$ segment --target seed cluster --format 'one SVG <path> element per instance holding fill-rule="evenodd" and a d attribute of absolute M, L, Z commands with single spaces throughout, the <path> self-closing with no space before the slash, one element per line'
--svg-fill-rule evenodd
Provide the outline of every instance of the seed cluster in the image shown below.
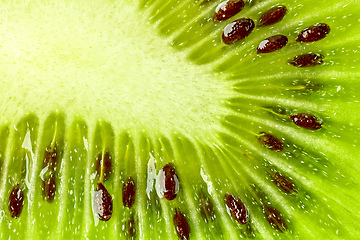
<path fill-rule="evenodd" d="M 232 45 L 244 39 L 252 33 L 255 27 L 255 24 L 253 20 L 249 18 L 240 18 L 226 25 L 223 31 L 222 38 L 225 45 Z M 242 10 L 245 5 L 243 1 L 228 0 L 219 4 L 215 11 L 213 18 L 214 22 L 224 21 L 234 16 Z M 319 23 L 312 26 L 310 26 L 302 30 L 298 35 L 296 39 L 297 42 L 316 42 L 326 37 L 330 31 L 330 27 L 324 23 Z M 257 48 L 257 54 L 269 53 L 280 50 L 288 44 L 288 38 L 284 35 L 278 34 L 269 37 L 260 42 Z M 275 6 L 262 14 L 258 21 L 257 26 L 260 27 L 264 27 L 274 25 L 283 19 L 287 12 L 287 8 L 284 6 Z M 311 67 L 323 64 L 323 58 L 322 54 L 308 53 L 296 56 L 293 59 L 289 60 L 289 64 L 298 67 Z"/>
<path fill-rule="evenodd" d="M 287 10 L 286 6 L 275 6 L 262 14 L 256 24 L 251 18 L 238 18 L 225 26 L 222 36 L 223 42 L 227 45 L 232 45 L 246 38 L 254 31 L 255 27 L 265 27 L 273 25 L 282 20 L 286 14 Z M 113 202 L 112 197 L 104 185 L 102 181 L 107 181 L 112 175 L 112 157 L 109 151 L 96 155 L 96 170 L 100 178 L 93 196 L 93 209 L 97 217 L 103 221 L 108 221 L 112 217 L 113 209 Z M 56 176 L 59 157 L 59 151 L 57 145 L 46 148 L 42 167 L 46 170 L 43 182 L 43 193 L 45 198 L 49 203 L 54 200 L 56 192 Z M 176 199 L 180 188 L 180 183 L 174 164 L 167 163 L 159 172 L 159 187 L 163 198 L 170 201 Z M 231 217 L 238 223 L 242 225 L 249 225 L 249 212 L 245 203 L 234 195 L 226 193 L 224 197 L 224 203 Z M 221 3 L 217 6 L 213 18 L 214 22 L 226 21 L 240 12 L 246 6 L 243 0 L 229 0 Z M 307 42 L 315 42 L 325 38 L 330 33 L 330 27 L 324 23 L 319 23 L 304 29 L 300 32 L 295 40 L 300 43 Z M 285 47 L 288 43 L 288 36 L 277 34 L 266 38 L 260 42 L 257 48 L 257 54 L 265 54 L 277 51 Z M 288 227 L 282 212 L 272 206 L 263 204 L 263 211 L 265 218 L 271 227 L 281 232 L 285 232 Z M 318 130 L 322 128 L 322 121 L 314 115 L 307 113 L 298 113 L 287 117 L 296 125 L 307 130 Z M 179 208 L 175 208 L 173 219 L 175 230 L 179 239 L 190 239 L 191 230 L 188 218 Z M 324 55 L 316 53 L 305 53 L 294 57 L 288 63 L 293 66 L 301 68 L 306 67 L 312 67 L 323 64 Z M 285 194 L 294 194 L 298 192 L 298 188 L 291 178 L 275 170 L 270 176 L 270 180 Z M 14 218 L 19 217 L 24 204 L 24 189 L 17 185 L 11 191 L 9 199 L 9 213 Z M 271 134 L 261 131 L 257 136 L 258 142 L 264 147 L 275 152 L 282 152 L 285 146 L 282 140 Z M 135 202 L 136 185 L 134 180 L 130 175 L 122 186 L 122 203 L 125 208 L 131 209 Z M 206 223 L 213 221 L 215 217 L 215 210 L 210 198 L 206 193 L 202 192 L 199 197 L 199 212 Z M 125 223 L 128 236 L 132 237 L 136 236 L 136 220 L 132 214 Z"/>

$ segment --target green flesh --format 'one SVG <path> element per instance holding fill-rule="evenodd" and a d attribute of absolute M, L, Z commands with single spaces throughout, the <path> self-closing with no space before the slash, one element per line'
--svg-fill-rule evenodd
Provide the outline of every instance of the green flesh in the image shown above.
<path fill-rule="evenodd" d="M 124 230 L 130 217 L 134 216 L 136 224 L 136 239 L 177 239 L 173 218 L 176 207 L 186 215 L 191 228 L 190 239 L 237 239 L 250 237 L 254 239 L 354 239 L 360 235 L 359 183 L 360 95 L 358 52 L 360 25 L 357 17 L 360 8 L 355 1 L 301 1 L 250 1 L 239 14 L 229 20 L 215 24 L 211 20 L 215 8 L 221 1 L 178 1 L 142 0 L 138 2 L 122 1 L 75 1 L 71 3 L 59 0 L 53 3 L 14 1 L 0 2 L 0 61 L 3 67 L 0 73 L 0 110 L 2 118 L 0 124 L 0 239 L 129 239 Z M 273 26 L 257 28 L 245 39 L 231 46 L 223 45 L 221 37 L 224 27 L 233 20 L 243 17 L 250 17 L 256 22 L 264 11 L 278 5 L 284 5 L 289 9 L 283 20 Z M 106 152 L 112 155 L 112 175 L 103 184 L 112 196 L 114 208 L 111 219 L 106 222 L 99 221 L 92 211 L 92 199 L 99 177 L 96 173 L 96 157 Z M 148 166 L 155 165 L 156 173 L 169 161 L 175 166 L 180 182 L 180 191 L 174 201 L 159 198 L 153 185 L 148 185 Z M 54 202 L 44 200 L 42 192 L 44 150 L 53 142 L 60 151 L 56 181 L 57 187 Z M 249 210 L 249 224 L 241 225 L 230 216 L 224 202 L 224 194 L 231 194 L 242 200 Z M 312 43 L 301 43 L 294 41 L 301 30 L 316 23 L 327 23 L 332 29 L 326 38 Z M 273 53 L 256 55 L 256 47 L 263 39 L 276 34 L 285 34 L 289 39 L 287 46 Z M 11 190 L 18 182 L 25 190 L 24 206 L 19 219 L 11 218 L 8 208 L 8 201 Z M 289 119 L 290 115 L 303 112 L 313 114 L 323 120 L 323 128 L 314 132 L 297 126 Z M 286 63 L 297 55 L 310 52 L 320 53 L 325 56 L 323 65 L 309 68 L 297 68 Z M 265 218 L 262 208 L 265 204 L 274 207 L 286 218 L 287 230 L 283 233 L 271 227 Z M 133 208 L 123 208 L 121 187 L 130 175 L 136 183 L 136 199 Z M 286 194 L 270 180 L 273 172 L 279 172 L 291 178 L 297 188 L 297 193 Z M 270 133 L 284 143 L 284 151 L 278 152 L 269 150 L 260 144 L 257 137 L 260 132 Z M 214 220 L 206 222 L 200 212 L 200 201 L 205 194 L 214 206 Z M 304 89 L 305 84 L 316 86 Z"/>

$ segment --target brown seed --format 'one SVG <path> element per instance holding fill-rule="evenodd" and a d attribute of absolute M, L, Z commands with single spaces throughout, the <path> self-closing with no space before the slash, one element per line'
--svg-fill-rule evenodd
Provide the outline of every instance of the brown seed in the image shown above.
<path fill-rule="evenodd" d="M 159 182 L 160 192 L 161 196 L 162 196 L 168 200 L 172 200 L 175 199 L 179 191 L 179 180 L 174 167 L 172 164 L 168 163 L 160 170 L 159 175 Z"/>
<path fill-rule="evenodd" d="M 246 18 L 243 18 L 236 20 L 226 26 L 223 32 L 222 38 L 224 43 L 228 45 L 230 45 L 235 43 L 243 39 L 249 35 L 253 30 L 255 26 L 255 25 L 252 19 Z"/>
<path fill-rule="evenodd" d="M 112 170 L 112 158 L 109 152 L 105 152 L 103 157 L 101 152 L 97 157 L 97 172 L 100 177 L 101 172 L 102 162 L 103 161 L 104 161 L 103 172 L 103 179 L 104 181 L 108 180 L 111 174 Z"/>
<path fill-rule="evenodd" d="M 330 31 L 330 27 L 327 24 L 323 23 L 319 23 L 312 26 L 305 28 L 298 36 L 296 40 L 296 41 L 301 42 L 314 42 L 322 39 L 325 38 Z"/>
<path fill-rule="evenodd" d="M 173 220 L 174 225 L 179 239 L 183 240 L 187 240 L 190 239 L 190 227 L 188 221 L 186 217 L 180 210 L 176 208 Z"/>
<path fill-rule="evenodd" d="M 265 26 L 269 26 L 274 24 L 282 20 L 285 15 L 287 11 L 286 7 L 284 6 L 276 6 L 265 12 L 260 18 L 258 22 L 258 27 Z"/>
<path fill-rule="evenodd" d="M 53 146 L 49 145 L 45 150 L 44 158 L 43 163 L 43 168 L 49 167 L 47 168 L 51 171 L 55 171 L 56 170 L 56 166 L 59 154 L 58 153 L 56 144 L 55 146 Z"/>
<path fill-rule="evenodd" d="M 238 13 L 243 9 L 245 4 L 244 4 L 243 0 L 228 0 L 221 3 L 216 7 L 214 17 L 213 15 L 213 20 L 214 22 L 218 22 L 226 20 L 230 18 Z"/>
<path fill-rule="evenodd" d="M 266 132 L 261 132 L 259 137 L 258 138 L 259 142 L 264 146 L 271 150 L 279 152 L 283 150 L 284 147 L 282 142 L 278 139 L 270 134 L 264 133 Z"/>
<path fill-rule="evenodd" d="M 122 194 L 122 198 L 124 207 L 126 207 L 131 208 L 135 201 L 135 192 L 136 194 L 135 183 L 134 181 L 130 176 L 124 184 L 123 183 Z"/>
<path fill-rule="evenodd" d="M 277 185 L 283 192 L 287 194 L 296 193 L 297 191 L 297 187 L 289 177 L 285 176 L 278 172 L 276 172 L 270 177 L 272 177 L 271 181 Z"/>
<path fill-rule="evenodd" d="M 48 176 L 44 178 L 43 185 L 43 195 L 45 199 L 49 202 L 52 202 L 54 199 L 56 191 L 56 185 L 55 178 L 54 174 L 49 174 Z"/>
<path fill-rule="evenodd" d="M 215 216 L 213 204 L 208 196 L 203 192 L 201 192 L 199 198 L 199 200 L 200 212 L 205 222 L 209 222 L 214 220 L 215 218 Z"/>
<path fill-rule="evenodd" d="M 300 113 L 298 114 L 292 115 L 290 118 L 295 124 L 301 127 L 311 130 L 317 130 L 322 128 L 322 124 L 314 115 L 305 113 Z"/>
<path fill-rule="evenodd" d="M 312 67 L 317 65 L 321 65 L 323 62 L 323 55 L 319 54 L 311 53 L 307 54 L 304 54 L 296 56 L 294 59 L 290 60 L 290 64 L 297 67 Z"/>
<path fill-rule="evenodd" d="M 265 39 L 261 42 L 260 43 L 257 49 L 257 52 L 258 54 L 263 53 L 268 53 L 273 52 L 282 48 L 287 45 L 288 39 L 286 36 L 282 35 L 275 35 Z"/>
<path fill-rule="evenodd" d="M 277 230 L 281 232 L 285 232 L 287 230 L 287 226 L 285 220 L 280 212 L 276 209 L 270 206 L 265 206 L 267 207 L 263 208 L 263 211 L 265 215 L 266 219 L 271 226 L 272 227 Z"/>
<path fill-rule="evenodd" d="M 237 199 L 232 195 L 228 194 L 226 194 L 225 197 L 225 203 L 230 214 L 235 220 L 241 224 L 246 224 L 248 221 L 249 216 L 248 211 L 246 207 L 242 202 L 241 200 Z"/>
<path fill-rule="evenodd" d="M 136 235 L 136 223 L 133 215 L 130 215 L 130 217 L 126 223 L 126 233 L 129 238 L 130 236 L 130 239 L 134 239 Z"/>
<path fill-rule="evenodd" d="M 113 204 L 111 195 L 109 193 L 103 185 L 102 183 L 98 183 L 97 185 L 97 189 L 94 194 L 93 203 L 93 209 L 96 215 L 99 219 L 103 221 L 107 221 L 111 218 L 113 209 Z"/>
<path fill-rule="evenodd" d="M 16 185 L 12 190 L 9 197 L 9 210 L 11 217 L 16 218 L 18 218 L 20 215 L 22 211 L 24 203 L 24 194 L 23 189 L 20 188 L 19 185 Z"/>

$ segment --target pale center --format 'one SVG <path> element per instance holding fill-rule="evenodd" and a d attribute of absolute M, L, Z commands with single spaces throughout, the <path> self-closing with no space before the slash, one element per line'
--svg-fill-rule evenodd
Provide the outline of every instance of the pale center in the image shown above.
<path fill-rule="evenodd" d="M 159 36 L 155 26 L 148 23 L 147 16 L 131 4 L 125 6 L 115 3 L 74 2 L 70 3 L 58 1 L 54 3 L 45 5 L 34 3 L 25 8 L 18 7 L 13 2 L 0 18 L 0 35 L 1 39 L 0 52 L 0 60 L 3 66 L 0 75 L 1 102 L 3 109 L 2 115 L 11 118 L 16 118 L 26 113 L 34 113 L 40 116 L 45 116 L 55 109 L 69 116 L 78 116 L 90 121 L 105 120 L 120 128 L 125 129 L 160 131 L 182 131 L 191 134 L 208 131 L 218 125 L 218 117 L 224 110 L 220 103 L 230 92 L 230 88 L 226 82 L 205 66 L 196 66 L 186 58 L 186 53 L 176 51 L 169 45 L 166 36 Z"/>

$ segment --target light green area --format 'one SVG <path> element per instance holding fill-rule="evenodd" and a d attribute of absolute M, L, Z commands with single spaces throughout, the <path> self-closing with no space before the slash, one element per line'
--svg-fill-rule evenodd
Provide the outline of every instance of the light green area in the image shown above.
<path fill-rule="evenodd" d="M 221 107 L 221 101 L 231 93 L 229 85 L 206 68 L 201 68 L 188 61 L 185 54 L 172 49 L 167 39 L 159 37 L 156 33 L 156 26 L 150 25 L 143 12 L 138 11 L 138 6 L 134 4 L 113 3 L 100 1 L 91 2 L 85 1 L 41 3 L 40 1 L 25 3 L 11 2 L 2 2 L 0 21 L 0 60 L 3 70 L 0 74 L 0 82 L 1 96 L 0 105 L 4 106 L 0 111 L 2 116 L 8 116 L 9 120 L 19 119 L 26 113 L 34 113 L 38 116 L 45 116 L 55 110 L 66 113 L 67 117 L 73 119 L 76 114 L 89 121 L 104 119 L 113 123 L 115 129 L 128 129 L 135 132 L 149 129 L 153 132 L 171 133 L 176 130 L 199 136 L 207 132 L 213 131 L 214 125 L 218 124 L 216 118 L 226 110 Z"/>

